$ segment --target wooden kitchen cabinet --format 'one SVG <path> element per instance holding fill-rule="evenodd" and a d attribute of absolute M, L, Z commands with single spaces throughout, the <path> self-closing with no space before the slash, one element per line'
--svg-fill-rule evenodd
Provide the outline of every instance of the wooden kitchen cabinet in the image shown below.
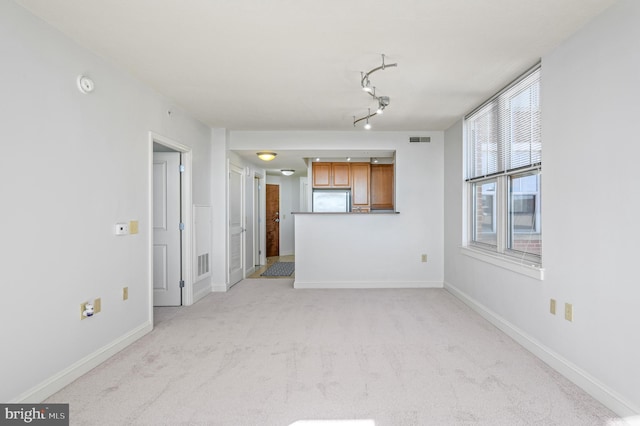
<path fill-rule="evenodd" d="M 339 163 L 317 162 L 312 164 L 313 184 L 313 188 L 351 188 L 351 178 L 350 163 Z"/>
<path fill-rule="evenodd" d="M 394 168 L 393 164 L 371 164 L 371 179 L 370 183 L 371 187 L 371 210 L 394 210 Z"/>
<path fill-rule="evenodd" d="M 350 172 L 350 163 L 332 163 L 333 188 L 347 188 L 351 187 Z"/>
<path fill-rule="evenodd" d="M 369 163 L 351 163 L 351 180 L 352 190 L 351 194 L 352 200 L 352 212 L 366 213 L 370 211 L 370 176 L 371 172 Z"/>
<path fill-rule="evenodd" d="M 331 186 L 331 163 L 313 163 L 312 169 L 313 171 L 313 187 L 327 188 Z"/>

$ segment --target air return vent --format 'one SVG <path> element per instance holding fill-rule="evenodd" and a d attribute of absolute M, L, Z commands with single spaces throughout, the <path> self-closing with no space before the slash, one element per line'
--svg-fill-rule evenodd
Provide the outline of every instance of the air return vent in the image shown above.
<path fill-rule="evenodd" d="M 431 138 L 429 137 L 409 137 L 409 142 L 412 143 L 429 143 L 431 140 Z"/>
<path fill-rule="evenodd" d="M 203 275 L 206 275 L 209 271 L 210 266 L 209 263 L 209 254 L 207 253 L 205 254 L 199 255 L 197 258 L 198 264 L 198 268 L 197 276 L 199 277 Z"/>

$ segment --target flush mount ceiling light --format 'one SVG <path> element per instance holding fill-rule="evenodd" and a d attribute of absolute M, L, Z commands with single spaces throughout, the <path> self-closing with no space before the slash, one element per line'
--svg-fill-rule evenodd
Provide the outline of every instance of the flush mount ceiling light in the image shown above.
<path fill-rule="evenodd" d="M 376 95 L 375 86 L 371 86 L 370 77 L 371 74 L 377 71 L 386 69 L 388 67 L 396 67 L 398 63 L 389 64 L 385 64 L 385 55 L 382 53 L 382 65 L 373 69 L 366 73 L 361 72 L 361 84 L 362 90 L 369 94 L 374 99 L 378 102 L 378 106 L 375 112 L 372 115 L 370 107 L 366 116 L 358 118 L 353 115 L 354 120 L 353 123 L 354 127 L 358 122 L 365 121 L 364 129 L 370 129 L 371 125 L 368 119 L 378 114 L 382 114 L 384 110 L 390 103 L 390 98 L 387 96 L 380 96 Z"/>
<path fill-rule="evenodd" d="M 276 157 L 277 153 L 273 152 L 258 152 L 257 155 L 261 160 L 266 161 L 270 161 L 274 159 Z"/>
<path fill-rule="evenodd" d="M 288 169 L 284 169 L 280 172 L 285 176 L 290 176 L 294 174 L 295 172 L 295 170 Z"/>

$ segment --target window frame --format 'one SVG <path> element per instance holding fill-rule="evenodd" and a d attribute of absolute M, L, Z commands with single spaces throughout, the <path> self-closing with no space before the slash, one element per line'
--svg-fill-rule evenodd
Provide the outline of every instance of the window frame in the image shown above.
<path fill-rule="evenodd" d="M 518 234 L 512 224 L 512 181 L 517 178 L 538 174 L 537 187 L 534 194 L 524 190 L 525 195 L 535 195 L 535 233 L 539 234 L 542 243 L 541 204 L 542 192 L 541 161 L 519 167 L 511 168 L 512 151 L 518 142 L 510 138 L 505 139 L 501 131 L 506 128 L 506 133 L 513 131 L 511 123 L 506 124 L 497 117 L 487 116 L 484 125 L 498 136 L 493 135 L 483 142 L 475 138 L 474 143 L 486 144 L 487 152 L 485 153 L 482 146 L 472 145 L 467 119 L 474 118 L 485 121 L 483 114 L 499 111 L 521 92 L 511 92 L 516 85 L 533 74 L 540 71 L 540 62 L 524 73 L 517 79 L 470 113 L 464 119 L 464 150 L 467 179 L 463 182 L 465 197 L 463 212 L 466 218 L 461 251 L 465 255 L 541 280 L 545 277 L 542 265 L 542 254 L 529 253 L 513 248 L 514 237 Z M 478 218 L 477 213 L 477 187 L 495 181 L 494 209 L 492 221 L 496 229 L 495 245 L 478 240 L 477 235 Z M 503 165 L 498 164 L 498 172 L 490 171 L 480 177 L 476 167 L 479 163 L 483 173 L 490 161 L 504 161 Z M 537 155 L 541 154 L 541 144 L 533 148 L 534 141 L 540 142 L 540 139 L 531 139 L 532 149 L 538 149 Z M 507 110 L 510 116 L 519 112 L 511 108 Z M 480 162 L 473 165 L 473 161 Z"/>

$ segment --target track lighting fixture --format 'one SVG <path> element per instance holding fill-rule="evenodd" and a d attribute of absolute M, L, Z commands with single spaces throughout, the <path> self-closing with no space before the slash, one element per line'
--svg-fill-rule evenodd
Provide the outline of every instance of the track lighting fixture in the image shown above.
<path fill-rule="evenodd" d="M 376 115 L 382 114 L 384 110 L 390 103 L 390 98 L 387 96 L 377 96 L 375 92 L 375 86 L 371 86 L 369 76 L 376 71 L 383 70 L 388 67 L 396 67 L 398 63 L 390 64 L 385 64 L 385 55 L 382 53 L 382 65 L 373 69 L 366 73 L 361 72 L 361 88 L 373 98 L 378 101 L 378 107 L 373 115 L 371 111 L 369 107 L 367 115 L 359 118 L 354 117 L 353 125 L 355 126 L 359 121 L 366 121 L 364 128 L 368 129 L 372 128 L 369 122 L 369 118 Z"/>

